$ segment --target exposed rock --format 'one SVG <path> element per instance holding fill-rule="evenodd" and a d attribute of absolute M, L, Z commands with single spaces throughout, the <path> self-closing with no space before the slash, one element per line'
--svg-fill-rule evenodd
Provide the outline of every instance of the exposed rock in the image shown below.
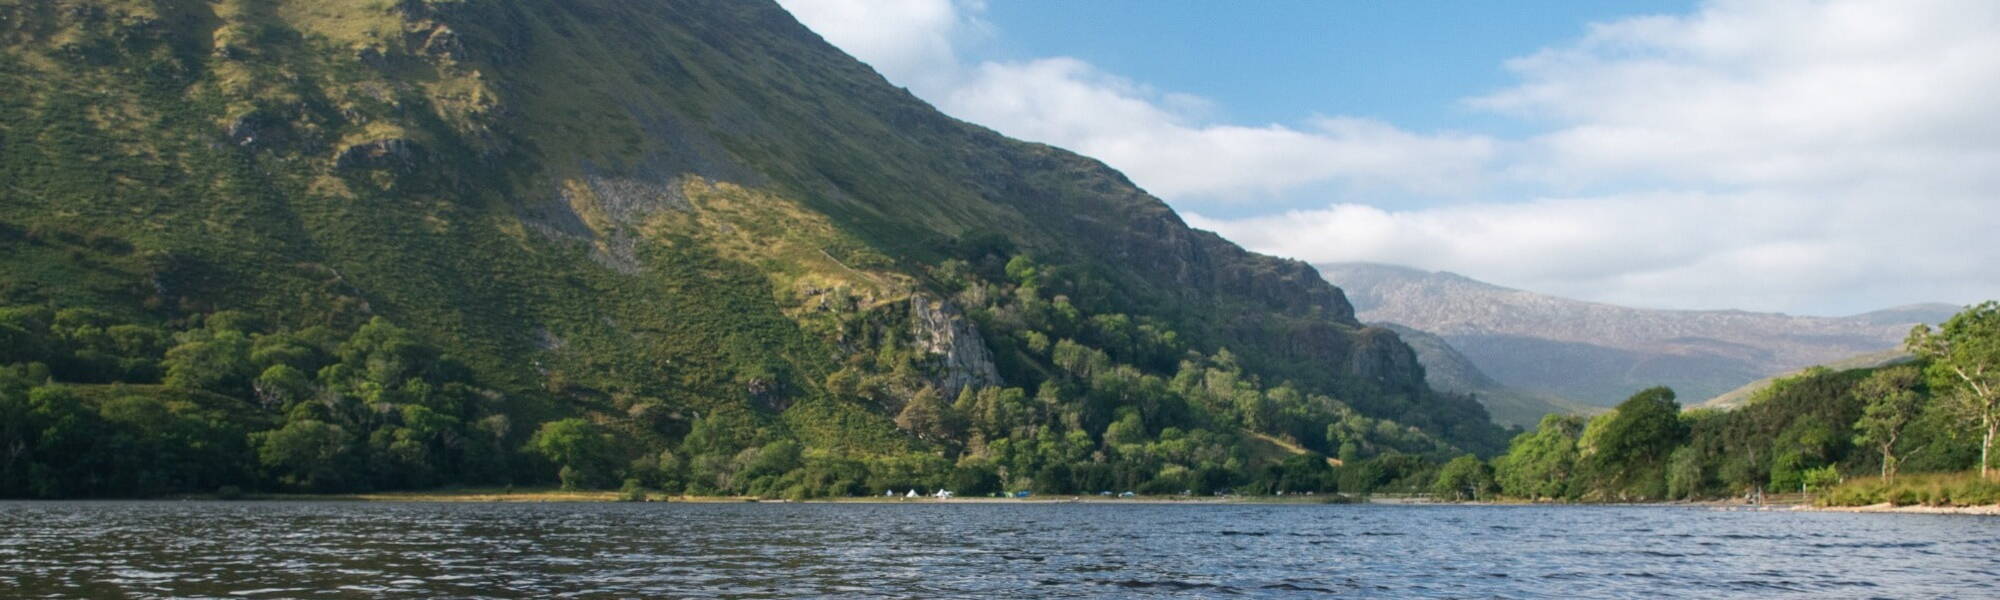
<path fill-rule="evenodd" d="M 635 224 L 643 222 L 644 218 L 660 210 L 688 210 L 690 206 L 686 198 L 682 197 L 675 182 L 663 180 L 658 181 L 624 177 L 611 177 L 591 175 L 585 181 L 603 211 L 615 221 L 624 224 Z"/>
<path fill-rule="evenodd" d="M 465 49 L 456 32 L 447 25 L 440 24 L 436 26 L 426 38 L 421 49 L 424 54 L 441 58 L 454 58 L 463 56 Z"/>
<path fill-rule="evenodd" d="M 791 406 L 791 399 L 789 395 L 784 393 L 780 383 L 760 378 L 752 378 L 745 385 L 745 390 L 754 405 L 767 411 L 774 413 L 782 412 Z"/>
<path fill-rule="evenodd" d="M 339 169 L 392 169 L 405 171 L 413 169 L 417 165 L 421 152 L 421 147 L 411 140 L 400 138 L 390 138 L 369 141 L 351 145 L 341 150 L 336 156 L 335 167 Z"/>
<path fill-rule="evenodd" d="M 373 46 L 363 46 L 356 50 L 355 59 L 365 65 L 378 70 L 385 70 L 390 67 L 389 58 L 380 48 Z"/>
<path fill-rule="evenodd" d="M 969 385 L 988 386 L 1001 385 L 1001 379 L 990 352 L 975 325 L 950 303 L 920 295 L 912 295 L 909 304 L 914 338 L 918 347 L 934 357 L 938 364 L 931 381 L 945 398 L 955 397 L 961 389 Z"/>
<path fill-rule="evenodd" d="M 290 139 L 290 128 L 286 122 L 260 110 L 247 113 L 234 119 L 227 128 L 226 135 L 230 142 L 238 146 L 257 148 L 269 148 L 283 145 Z"/>
<path fill-rule="evenodd" d="M 1356 347 L 1350 357 L 1349 371 L 1360 378 L 1389 386 L 1410 381 L 1422 381 L 1422 369 L 1414 352 L 1398 338 L 1395 332 L 1385 328 L 1371 326 L 1363 329 L 1358 333 Z"/>

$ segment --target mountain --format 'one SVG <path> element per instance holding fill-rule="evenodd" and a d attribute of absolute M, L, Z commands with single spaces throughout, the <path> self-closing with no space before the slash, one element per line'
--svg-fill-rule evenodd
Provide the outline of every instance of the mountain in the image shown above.
<path fill-rule="evenodd" d="M 0 301 L 15 400 L 25 415 L 72 409 L 93 427 L 151 441 L 150 420 L 103 415 L 178 415 L 243 449 L 220 459 L 237 470 L 186 481 L 170 464 L 151 490 L 216 485 L 333 489 L 506 481 L 654 485 L 705 492 L 816 495 L 971 480 L 979 487 L 1060 491 L 1153 483 L 1160 489 L 1248 484 L 1255 466 L 1243 440 L 1268 435 L 1320 453 L 1444 455 L 1498 450 L 1504 435 L 1473 400 L 1428 389 L 1412 352 L 1391 330 L 1362 325 L 1342 293 L 1305 264 L 1256 254 L 1186 224 L 1169 208 L 1096 159 L 1017 140 L 947 117 L 828 44 L 768 0 L 647 2 L 616 0 L 0 0 Z M 50 451 L 29 458 L 75 466 L 73 482 L 53 463 L 10 475 L 40 496 L 122 493 L 69 455 Z"/>
<path fill-rule="evenodd" d="M 1656 310 L 1580 301 L 1496 286 L 1454 274 L 1367 263 L 1318 264 L 1324 277 L 1345 289 L 1362 321 L 1395 323 L 1438 334 L 1498 382 L 1529 392 L 1553 395 L 1587 405 L 1608 406 L 1644 387 L 1667 384 L 1686 399 L 1710 398 L 1758 379 L 1811 366 L 1896 348 L 1915 322 L 1940 322 L 1956 310 L 1946 305 L 1916 305 L 1846 317 L 1809 317 L 1738 311 Z"/>
<path fill-rule="evenodd" d="M 1907 325 L 1922 323 L 1935 325 L 1943 322 L 1964 308 L 1942 303 L 1921 303 L 1890 308 L 1849 316 L 1848 319 L 1876 325 Z"/>
<path fill-rule="evenodd" d="M 1419 363 L 1425 368 L 1426 382 L 1437 391 L 1472 396 L 1484 406 L 1496 423 L 1532 429 L 1548 414 L 1585 414 L 1596 412 L 1597 408 L 1583 406 L 1551 395 L 1530 393 L 1506 386 L 1488 376 L 1443 338 L 1433 334 L 1392 323 L 1377 324 L 1396 333 L 1415 351 Z"/>
<path fill-rule="evenodd" d="M 1706 400 L 1689 408 L 1732 410 L 1748 403 L 1761 391 L 1768 389 L 1776 382 L 1782 379 L 1802 377 L 1817 369 L 1839 372 L 1861 369 L 1873 369 L 1907 363 L 1916 359 L 1910 353 L 1899 350 L 1890 350 L 1848 358 L 1760 379 Z"/>

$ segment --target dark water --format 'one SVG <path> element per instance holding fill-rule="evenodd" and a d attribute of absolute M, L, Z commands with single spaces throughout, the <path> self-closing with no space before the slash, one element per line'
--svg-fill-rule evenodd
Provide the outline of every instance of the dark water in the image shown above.
<path fill-rule="evenodd" d="M 1687 508 L 1268 505 L 1053 505 L 491 504 L 79 502 L 75 503 L 0 503 L 0 597 L 287 597 L 603 597 L 1134 597 L 1620 597 L 2000 597 L 2000 517 L 1713 511 Z"/>

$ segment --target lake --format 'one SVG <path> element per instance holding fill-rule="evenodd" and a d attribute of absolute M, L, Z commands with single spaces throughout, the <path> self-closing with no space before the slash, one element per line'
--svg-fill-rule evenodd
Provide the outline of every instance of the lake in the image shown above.
<path fill-rule="evenodd" d="M 0 502 L 0 597 L 129 598 L 192 597 L 491 597 L 962 597 L 1303 596 L 1481 598 L 1604 597 L 2000 597 L 2000 517 L 1792 512 L 1734 512 L 1682 507 L 1534 506 L 1014 504 L 510 504 L 250 502 Z"/>

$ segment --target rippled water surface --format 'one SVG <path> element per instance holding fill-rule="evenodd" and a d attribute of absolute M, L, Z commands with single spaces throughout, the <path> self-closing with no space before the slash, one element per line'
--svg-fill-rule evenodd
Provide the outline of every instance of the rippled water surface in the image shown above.
<path fill-rule="evenodd" d="M 1419 597 L 2000 597 L 2000 519 L 1982 517 L 1721 511 L 1657 507 L 1523 507 L 1334 505 L 940 504 L 502 504 L 71 502 L 0 504 L 0 597 L 588 597 L 983 597 L 1280 596 Z"/>

